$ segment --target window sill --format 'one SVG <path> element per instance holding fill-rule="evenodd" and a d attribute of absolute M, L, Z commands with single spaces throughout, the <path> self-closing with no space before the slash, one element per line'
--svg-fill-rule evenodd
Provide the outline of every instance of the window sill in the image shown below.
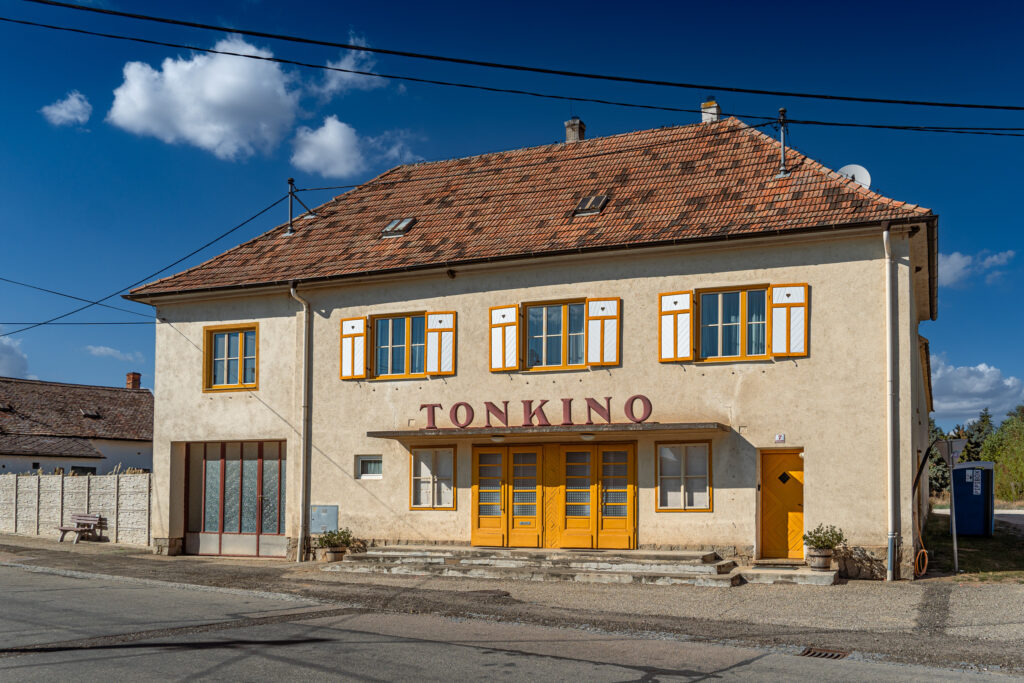
<path fill-rule="evenodd" d="M 760 356 L 745 356 L 699 358 L 694 362 L 701 364 L 728 363 L 735 362 L 765 362 L 772 361 L 774 357 L 767 355 Z"/>
<path fill-rule="evenodd" d="M 258 390 L 258 384 L 248 384 L 246 385 L 207 386 L 203 388 L 203 393 L 225 393 L 245 391 L 254 391 Z"/>
<path fill-rule="evenodd" d="M 584 363 L 583 365 L 567 366 L 535 366 L 521 371 L 519 372 L 539 374 L 551 372 L 558 372 L 581 371 L 588 370 L 592 367 Z"/>
<path fill-rule="evenodd" d="M 678 508 L 656 508 L 655 512 L 658 513 L 664 512 L 673 513 L 708 513 L 713 512 L 713 507 L 696 509 Z"/>
<path fill-rule="evenodd" d="M 414 506 L 410 506 L 410 511 L 456 511 L 456 506 L 448 507 L 436 507 Z"/>
<path fill-rule="evenodd" d="M 419 380 L 431 378 L 431 375 L 425 374 L 408 374 L 406 375 L 386 375 L 370 377 L 367 381 L 374 382 L 400 381 L 407 380 Z"/>

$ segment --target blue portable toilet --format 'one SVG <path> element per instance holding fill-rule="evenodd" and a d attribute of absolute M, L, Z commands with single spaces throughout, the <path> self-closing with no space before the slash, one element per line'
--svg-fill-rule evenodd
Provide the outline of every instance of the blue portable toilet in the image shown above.
<path fill-rule="evenodd" d="M 994 531 L 994 462 L 966 462 L 955 464 L 953 471 L 952 481 L 956 520 L 956 530 L 958 535 L 992 536 Z"/>

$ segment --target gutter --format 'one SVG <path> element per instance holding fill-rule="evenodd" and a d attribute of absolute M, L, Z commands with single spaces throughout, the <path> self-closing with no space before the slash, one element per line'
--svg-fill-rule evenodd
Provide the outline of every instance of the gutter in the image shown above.
<path fill-rule="evenodd" d="M 309 491 L 309 466 L 311 446 L 310 373 L 310 350 L 312 338 L 312 320 L 310 303 L 298 294 L 296 281 L 291 281 L 290 286 L 290 296 L 303 305 L 303 324 L 301 374 L 301 397 L 300 473 L 299 501 L 300 511 L 299 532 L 296 547 L 296 563 L 304 560 L 305 542 L 308 536 L 309 522 L 307 511 L 307 502 Z"/>
<path fill-rule="evenodd" d="M 893 351 L 894 334 L 893 315 L 894 311 L 892 282 L 893 276 L 893 266 L 890 237 L 890 225 L 886 223 L 883 230 L 883 243 L 885 255 L 885 328 L 886 350 L 886 442 L 888 473 L 887 482 L 888 524 L 886 570 L 886 581 L 893 581 L 895 577 L 895 556 L 898 538 L 898 504 L 896 484 L 898 473 L 897 450 L 894 446 L 895 395 L 894 390 L 894 371 L 895 355 Z"/>

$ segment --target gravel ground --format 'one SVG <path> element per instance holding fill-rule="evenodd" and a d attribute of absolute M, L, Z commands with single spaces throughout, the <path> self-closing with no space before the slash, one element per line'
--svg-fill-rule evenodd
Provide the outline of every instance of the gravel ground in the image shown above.
<path fill-rule="evenodd" d="M 320 571 L 320 566 L 271 560 L 153 556 L 144 549 L 104 544 L 59 545 L 48 539 L 0 535 L 0 562 L 133 578 L 291 594 L 328 603 L 356 605 L 381 612 L 422 613 L 551 626 L 592 629 L 616 633 L 668 634 L 700 640 L 767 647 L 819 647 L 853 651 L 860 656 L 931 665 L 1024 672 L 1024 587 L 1009 584 L 961 585 L 951 581 L 882 582 L 852 582 L 833 587 L 749 585 L 732 588 L 514 582 L 467 579 L 354 575 Z"/>

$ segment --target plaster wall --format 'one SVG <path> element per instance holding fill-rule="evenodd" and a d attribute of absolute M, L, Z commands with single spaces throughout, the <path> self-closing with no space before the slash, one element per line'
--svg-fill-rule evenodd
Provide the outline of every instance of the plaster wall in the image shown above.
<path fill-rule="evenodd" d="M 713 513 L 654 511 L 654 443 L 680 435 L 645 436 L 638 440 L 638 542 L 642 545 L 757 545 L 759 449 L 776 448 L 775 434 L 784 433 L 786 447 L 805 450 L 805 528 L 827 523 L 842 526 L 853 545 L 880 546 L 887 541 L 884 263 L 881 236 L 871 236 L 719 248 L 627 253 L 507 264 L 459 271 L 454 279 L 438 274 L 398 277 L 383 282 L 301 288 L 314 309 L 311 504 L 339 505 L 340 523 L 365 538 L 468 543 L 470 531 L 471 446 L 487 440 L 451 437 L 440 441 L 458 447 L 456 511 L 409 511 L 409 446 L 430 443 L 368 438 L 366 431 L 425 428 L 424 403 L 440 403 L 438 426 L 449 426 L 448 409 L 462 400 L 476 408 L 475 426 L 484 426 L 483 401 L 508 402 L 513 416 L 523 400 L 548 400 L 548 417 L 557 425 L 562 397 L 574 399 L 574 422 L 584 422 L 584 398 L 612 396 L 613 422 L 626 422 L 622 402 L 634 393 L 649 396 L 653 405 L 652 422 L 722 422 L 729 431 L 687 437 L 712 440 Z M 168 323 L 158 325 L 154 483 L 154 536 L 181 536 L 182 444 L 192 440 L 284 439 L 288 442 L 289 482 L 299 482 L 298 456 L 301 308 L 284 290 L 277 293 L 160 305 L 158 315 Z M 771 361 L 658 363 L 658 294 L 674 290 L 796 283 L 810 283 L 809 357 Z M 488 307 L 517 303 L 605 296 L 622 297 L 622 345 L 620 366 L 573 371 L 492 373 L 488 369 Z M 339 379 L 340 320 L 350 317 L 449 310 L 457 311 L 456 375 L 428 379 L 343 381 Z M 907 236 L 897 233 L 898 364 L 901 532 L 909 540 L 912 527 L 910 489 L 920 396 L 911 388 L 917 340 Z M 204 325 L 260 322 L 259 390 L 252 392 L 202 393 L 202 346 Z M 384 473 L 380 480 L 355 480 L 356 455 L 382 454 Z M 287 534 L 294 537 L 298 527 L 297 490 L 289 486 Z"/>

